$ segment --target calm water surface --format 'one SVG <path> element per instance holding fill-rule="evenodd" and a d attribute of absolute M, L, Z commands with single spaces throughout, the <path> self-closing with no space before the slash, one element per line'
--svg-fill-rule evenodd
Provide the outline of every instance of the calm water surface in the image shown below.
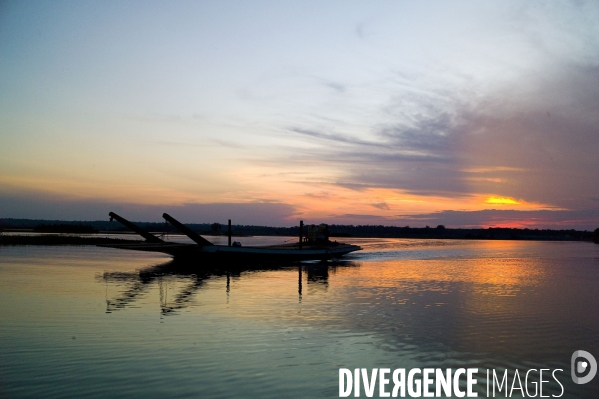
<path fill-rule="evenodd" d="M 17 398 L 130 398 L 338 398 L 338 368 L 438 368 L 479 367 L 478 397 L 485 397 L 484 370 L 564 369 L 557 375 L 565 390 L 564 398 L 599 398 L 599 376 L 587 385 L 574 385 L 570 378 L 570 357 L 575 350 L 584 349 L 599 358 L 599 244 L 568 242 L 470 241 L 444 240 L 350 239 L 365 249 L 336 264 L 305 263 L 255 271 L 245 270 L 243 265 L 208 273 L 172 262 L 168 256 L 93 247 L 0 247 L 0 397 Z M 272 242 L 273 238 L 240 238 L 246 244 Z M 560 394 L 560 386 L 547 384 L 544 395 Z"/>

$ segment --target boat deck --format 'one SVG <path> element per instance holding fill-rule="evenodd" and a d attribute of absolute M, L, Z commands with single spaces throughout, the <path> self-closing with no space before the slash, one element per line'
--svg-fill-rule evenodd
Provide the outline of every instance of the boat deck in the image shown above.
<path fill-rule="evenodd" d="M 244 260 L 319 260 L 334 259 L 362 248 L 354 245 L 335 243 L 331 245 L 313 245 L 303 244 L 300 250 L 299 243 L 264 246 L 235 246 L 213 245 L 200 246 L 196 244 L 176 243 L 155 243 L 142 242 L 138 243 L 118 244 L 102 244 L 98 246 L 111 248 L 165 253 L 178 258 L 210 258 Z"/>

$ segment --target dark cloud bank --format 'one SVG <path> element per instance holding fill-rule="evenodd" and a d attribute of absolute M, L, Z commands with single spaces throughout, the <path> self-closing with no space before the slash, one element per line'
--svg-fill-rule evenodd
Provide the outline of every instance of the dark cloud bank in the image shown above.
<path fill-rule="evenodd" d="M 234 224 L 286 227 L 297 225 L 300 218 L 295 208 L 291 205 L 279 202 L 248 203 L 188 204 L 178 206 L 125 204 L 93 201 L 68 201 L 57 199 L 22 197 L 15 196 L 9 197 L 0 195 L 0 218 L 14 218 L 60 220 L 107 220 L 111 210 L 133 221 L 162 222 L 161 214 L 166 212 L 185 223 L 226 223 L 227 219 L 232 219 Z M 524 222 L 531 228 L 540 228 L 593 230 L 599 226 L 599 210 L 557 211 L 530 211 L 485 210 L 472 212 L 456 211 L 446 211 L 433 213 L 410 215 L 399 215 L 390 218 L 386 218 L 369 215 L 349 214 L 332 215 L 328 217 L 316 219 L 304 218 L 306 223 L 323 223 L 338 224 L 404 226 L 418 227 L 443 225 L 454 228 L 467 227 L 485 227 L 503 226 L 510 223 L 517 224 Z M 373 204 L 376 208 L 385 209 L 385 204 Z"/>
<path fill-rule="evenodd" d="M 288 219 L 296 212 L 294 208 L 288 204 L 273 202 L 232 203 L 190 204 L 178 205 L 150 205 L 95 201 L 89 200 L 68 200 L 29 195 L 25 196 L 8 196 L 0 194 L 0 218 L 13 218 L 63 220 L 108 220 L 108 213 L 112 211 L 132 221 L 162 222 L 162 213 L 167 213 L 184 223 L 225 223 L 231 218 L 234 224 L 279 226 L 284 227 L 296 224 Z"/>

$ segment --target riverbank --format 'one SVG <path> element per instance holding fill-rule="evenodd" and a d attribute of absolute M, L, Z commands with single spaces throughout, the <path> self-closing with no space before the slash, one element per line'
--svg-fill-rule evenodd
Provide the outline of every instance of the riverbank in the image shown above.
<path fill-rule="evenodd" d="M 441 225 L 434 227 L 423 227 L 368 225 L 340 225 L 330 224 L 328 228 L 330 237 L 341 238 L 345 237 L 360 238 L 402 238 L 425 239 L 467 239 L 556 241 L 599 241 L 599 229 L 593 231 L 540 229 L 491 227 L 487 228 L 452 228 Z M 0 218 L 0 231 L 25 233 L 30 232 L 82 234 L 84 229 L 91 233 L 95 231 L 101 234 L 131 234 L 130 230 L 118 223 L 106 221 L 73 221 L 20 219 Z M 276 236 L 295 237 L 299 236 L 299 226 L 289 227 L 278 227 L 238 225 L 232 224 L 233 235 L 240 237 L 257 236 Z M 218 223 L 205 224 L 185 223 L 188 228 L 197 233 L 204 236 L 221 236 L 226 235 L 226 226 Z M 172 225 L 163 223 L 143 222 L 135 221 L 134 223 L 144 230 L 157 234 L 178 232 Z"/>
<path fill-rule="evenodd" d="M 109 238 L 105 237 L 84 236 L 62 235 L 45 235 L 0 235 L 0 246 L 34 245 L 44 245 L 48 246 L 67 245 L 87 245 L 110 244 L 120 244 L 135 243 L 140 241 L 134 240 Z"/>

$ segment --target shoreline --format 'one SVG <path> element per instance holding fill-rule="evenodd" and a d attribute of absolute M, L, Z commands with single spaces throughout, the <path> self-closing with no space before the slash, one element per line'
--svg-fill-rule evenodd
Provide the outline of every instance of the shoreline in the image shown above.
<path fill-rule="evenodd" d="M 137 240 L 120 239 L 103 237 L 87 237 L 68 235 L 41 234 L 33 236 L 9 235 L 0 235 L 0 246 L 23 246 L 30 245 L 43 246 L 76 245 L 84 246 L 87 245 L 110 244 L 122 244 L 137 243 L 141 241 Z"/>
<path fill-rule="evenodd" d="M 4 235 L 0 234 L 0 246 L 24 246 L 28 245 L 41 246 L 78 245 L 83 246 L 87 245 L 110 244 L 119 244 L 140 243 L 144 240 L 135 240 L 94 236 L 95 234 L 90 234 L 86 236 L 67 234 L 54 233 L 55 234 L 22 235 Z M 331 235 L 331 238 L 376 238 L 387 239 L 391 238 L 404 239 L 428 239 L 469 240 L 506 241 L 510 240 L 523 241 L 575 241 L 592 243 L 592 240 L 570 237 L 519 237 L 493 238 L 486 236 L 453 237 L 425 236 L 427 235 L 403 237 L 397 236 L 393 237 L 387 236 L 369 236 L 353 237 Z M 102 235 L 107 233 L 97 233 L 97 235 Z"/>

